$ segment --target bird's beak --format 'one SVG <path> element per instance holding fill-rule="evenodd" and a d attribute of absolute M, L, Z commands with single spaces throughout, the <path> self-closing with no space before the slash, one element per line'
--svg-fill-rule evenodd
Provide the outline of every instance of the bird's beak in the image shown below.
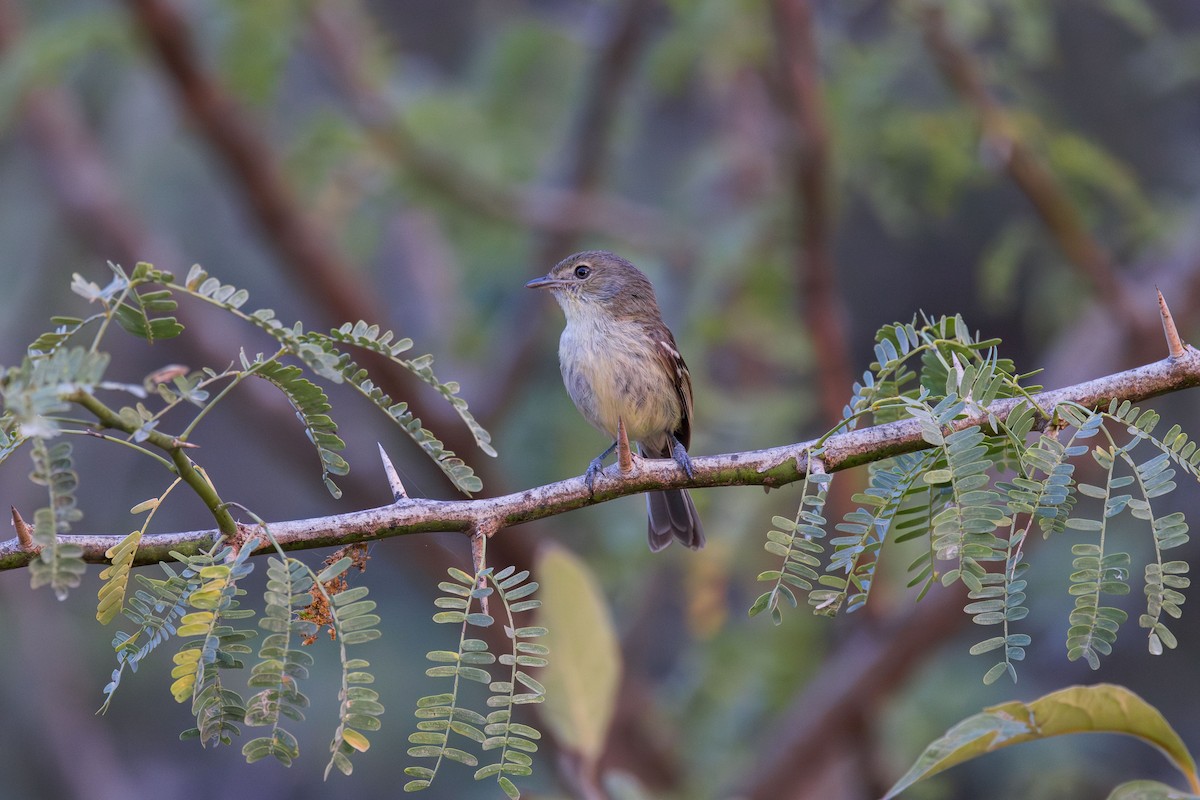
<path fill-rule="evenodd" d="M 553 287 L 560 282 L 547 276 L 543 276 L 532 280 L 525 284 L 525 288 L 540 288 Z"/>

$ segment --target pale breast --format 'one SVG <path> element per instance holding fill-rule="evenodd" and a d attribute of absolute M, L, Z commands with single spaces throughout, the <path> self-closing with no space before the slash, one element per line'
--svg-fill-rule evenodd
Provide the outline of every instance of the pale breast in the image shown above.
<path fill-rule="evenodd" d="M 569 324 L 560 338 L 560 366 L 567 391 L 583 415 L 593 425 L 611 437 L 616 438 L 619 419 L 623 419 L 630 440 L 661 442 L 663 434 L 674 431 L 679 425 L 682 412 L 672 379 L 665 372 L 651 347 L 653 343 L 643 335 L 640 329 L 617 325 Z"/>

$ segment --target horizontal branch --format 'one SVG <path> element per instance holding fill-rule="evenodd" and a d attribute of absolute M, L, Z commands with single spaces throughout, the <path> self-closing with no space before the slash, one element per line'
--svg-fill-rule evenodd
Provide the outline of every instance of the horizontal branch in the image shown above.
<path fill-rule="evenodd" d="M 403 498 L 391 505 L 325 517 L 269 523 L 272 536 L 286 550 L 310 549 L 426 532 L 497 530 L 648 490 L 760 485 L 773 488 L 803 479 L 810 468 L 808 455 L 817 439 L 768 449 L 691 458 L 695 477 L 689 479 L 672 460 L 634 459 L 631 471 L 622 475 L 614 464 L 597 478 L 590 496 L 582 476 L 494 498 L 447 500 Z M 1068 387 L 1035 395 L 1037 405 L 1046 410 L 1070 401 L 1094 408 L 1105 406 L 1114 398 L 1133 402 L 1200 385 L 1200 352 L 1187 345 L 1182 355 Z M 821 461 L 826 472 L 838 471 L 928 447 L 915 420 L 902 420 L 830 436 L 824 443 Z M 133 563 L 143 565 L 170 559 L 172 549 L 188 555 L 211 546 L 219 532 L 212 530 L 146 535 Z M 65 535 L 60 538 L 83 547 L 85 560 L 105 563 L 105 552 L 124 538 L 116 535 Z M 21 568 L 37 557 L 15 538 L 0 544 L 0 569 Z M 988 414 L 1004 420 L 1018 400 L 1000 400 L 955 422 L 957 428 L 987 424 Z M 270 549 L 261 544 L 258 553 Z"/>

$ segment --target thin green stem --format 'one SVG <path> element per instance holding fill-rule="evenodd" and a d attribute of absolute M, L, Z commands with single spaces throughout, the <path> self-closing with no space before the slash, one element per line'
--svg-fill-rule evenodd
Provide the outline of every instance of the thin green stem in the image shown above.
<path fill-rule="evenodd" d="M 164 406 L 150 418 L 155 421 L 162 419 L 165 415 L 185 401 L 185 397 L 179 396 L 172 400 L 164 400 Z M 199 389 L 204 388 L 217 381 L 222 380 L 237 373 L 229 372 L 224 372 L 201 381 L 195 385 L 194 389 Z"/>
<path fill-rule="evenodd" d="M 104 318 L 95 335 L 91 346 L 88 351 L 92 353 L 97 352 L 100 343 L 115 315 L 115 311 L 126 299 L 134 287 L 134 283 L 127 279 L 126 284 L 119 297 L 112 303 L 105 303 Z"/>
<path fill-rule="evenodd" d="M 152 430 L 147 432 L 145 441 L 166 453 L 170 458 L 173 471 L 189 485 L 210 511 L 223 535 L 232 536 L 237 533 L 237 525 L 213 486 L 198 470 L 186 453 L 179 440 L 159 431 Z M 114 411 L 90 393 L 78 389 L 64 398 L 81 406 L 93 414 L 103 427 L 111 428 L 133 434 L 141 427 L 125 421 Z"/>
<path fill-rule="evenodd" d="M 206 415 L 237 386 L 246 378 L 254 374 L 264 365 L 276 361 L 289 351 L 285 348 L 280 348 L 273 357 L 252 365 L 247 369 L 236 374 L 233 379 L 215 396 L 206 404 L 178 436 L 178 441 L 187 441 L 190 435 Z"/>
<path fill-rule="evenodd" d="M 157 461 L 166 468 L 174 472 L 175 468 L 171 461 L 135 443 L 128 440 L 110 436 L 91 429 L 74 430 L 70 429 L 60 429 L 60 434 L 85 436 L 95 438 L 125 446 Z"/>
<path fill-rule="evenodd" d="M 506 707 L 509 712 L 509 716 L 505 721 L 506 726 L 510 725 L 512 721 L 511 717 L 519 681 L 517 675 L 518 669 L 517 658 L 519 654 L 517 650 L 517 639 L 514 634 L 511 638 L 512 646 L 511 652 L 513 659 L 509 675 L 509 690 Z M 505 593 L 493 576 L 489 576 L 489 580 L 502 603 L 507 623 L 504 630 L 516 632 L 517 628 L 510 603 Z M 508 764 L 509 738 L 506 734 L 499 758 L 501 769 L 497 774 L 497 781 L 504 776 L 503 765 Z"/>
<path fill-rule="evenodd" d="M 1163 574 L 1163 555 L 1156 529 L 1156 521 L 1150 495 L 1137 464 L 1125 447 L 1118 450 L 1123 460 L 1129 465 L 1146 506 L 1146 513 L 1150 528 L 1151 538 L 1154 549 L 1154 557 L 1160 579 Z M 1147 604 L 1146 615 L 1152 617 L 1154 624 L 1149 626 L 1148 636 L 1154 636 L 1156 624 L 1161 620 L 1162 607 L 1160 602 L 1157 611 L 1152 612 L 1152 604 Z"/>

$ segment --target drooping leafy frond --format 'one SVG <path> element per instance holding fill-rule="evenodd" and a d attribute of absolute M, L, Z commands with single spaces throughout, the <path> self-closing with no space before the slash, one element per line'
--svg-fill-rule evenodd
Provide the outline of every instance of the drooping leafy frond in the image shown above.
<path fill-rule="evenodd" d="M 1124 496 L 1120 498 L 1133 517 L 1149 523 L 1154 549 L 1154 558 L 1146 564 L 1144 572 L 1144 591 L 1147 601 L 1146 611 L 1139 616 L 1139 626 L 1148 630 L 1148 647 L 1152 654 L 1161 654 L 1165 648 L 1172 649 L 1178 644 L 1174 635 L 1163 620 L 1163 613 L 1178 619 L 1185 598 L 1181 590 L 1190 586 L 1189 565 L 1183 561 L 1164 561 L 1163 552 L 1188 542 L 1188 525 L 1181 511 L 1156 516 L 1153 501 L 1176 489 L 1174 463 L 1196 477 L 1197 471 L 1191 460 L 1191 454 L 1182 455 L 1189 442 L 1176 425 L 1161 440 L 1152 435 L 1160 417 L 1156 412 L 1141 410 L 1128 403 L 1109 404 L 1106 414 L 1127 424 L 1126 430 L 1132 437 L 1127 444 L 1115 451 L 1131 469 L 1131 474 L 1123 480 L 1138 487 L 1141 497 Z M 1142 442 L 1149 442 L 1159 450 L 1158 454 L 1139 464 L 1131 453 Z"/>
<path fill-rule="evenodd" d="M 1073 569 L 1070 592 L 1075 598 L 1075 606 L 1069 617 L 1070 625 L 1067 636 L 1068 659 L 1073 661 L 1083 657 L 1093 669 L 1098 669 L 1100 655 L 1109 655 L 1119 627 L 1129 615 L 1117 607 L 1103 605 L 1102 595 L 1122 595 L 1130 593 L 1127 581 L 1131 556 L 1124 552 L 1110 552 L 1108 545 L 1110 519 L 1122 510 L 1127 501 L 1118 496 L 1113 496 L 1115 455 L 1113 448 L 1097 447 L 1091 451 L 1093 457 L 1105 472 L 1106 480 L 1103 487 L 1081 482 L 1076 486 L 1082 494 L 1101 500 L 1102 508 L 1099 520 L 1075 515 L 1066 521 L 1067 528 L 1096 533 L 1097 542 L 1072 545 L 1072 552 L 1076 557 L 1072 563 Z"/>
<path fill-rule="evenodd" d="M 464 706 L 462 680 L 489 685 L 493 678 L 485 667 L 496 660 L 484 641 L 469 636 L 469 626 L 488 627 L 495 621 L 490 615 L 474 609 L 481 600 L 493 593 L 493 588 L 478 585 L 483 574 L 473 576 L 455 568 L 449 568 L 448 573 L 452 580 L 439 583 L 438 587 L 444 594 L 434 600 L 439 610 L 432 619 L 439 624 L 456 624 L 460 626 L 458 645 L 455 651 L 432 650 L 426 656 L 437 665 L 426 670 L 426 676 L 434 678 L 449 678 L 452 682 L 450 691 L 423 697 L 417 701 L 416 715 L 419 720 L 416 732 L 409 736 L 408 756 L 419 759 L 432 759 L 432 766 L 414 765 L 405 768 L 405 774 L 413 778 L 404 785 L 405 792 L 428 788 L 446 759 L 472 767 L 478 767 L 478 758 L 473 754 L 453 745 L 457 738 L 482 744 L 486 737 L 482 729 L 488 722 L 484 716 Z"/>
<path fill-rule="evenodd" d="M 1149 651 L 1155 655 L 1174 647 L 1177 640 L 1164 621 L 1163 613 L 1178 619 L 1185 598 L 1181 591 L 1190 585 L 1187 562 L 1164 560 L 1163 551 L 1185 544 L 1188 539 L 1188 524 L 1180 512 L 1161 515 L 1155 514 L 1154 501 L 1176 489 L 1174 464 L 1196 479 L 1200 479 L 1200 458 L 1196 454 L 1196 446 L 1176 424 L 1161 439 L 1153 434 L 1160 418 L 1156 411 L 1140 409 L 1128 402 L 1113 400 L 1107 408 L 1097 412 L 1072 404 L 1062 407 L 1063 416 L 1078 425 L 1085 424 L 1096 430 L 1104 419 L 1119 424 L 1130 438 L 1123 446 L 1110 446 L 1110 454 L 1114 459 L 1118 457 L 1130 468 L 1130 473 L 1111 480 L 1106 489 L 1134 485 L 1141 497 L 1125 494 L 1113 496 L 1106 501 L 1106 512 L 1114 516 L 1127 509 L 1134 518 L 1148 522 L 1155 555 L 1144 568 L 1146 611 L 1139 616 L 1139 625 L 1147 630 Z M 1144 442 L 1159 450 L 1156 455 L 1139 463 L 1131 452 Z M 1128 560 L 1113 564 L 1116 579 L 1123 583 L 1127 572 Z"/>
<path fill-rule="evenodd" d="M 1156 515 L 1153 500 L 1173 490 L 1175 470 L 1170 468 L 1170 453 L 1163 452 L 1143 463 L 1136 463 L 1129 453 L 1130 447 L 1121 451 L 1122 456 L 1133 469 L 1133 475 L 1142 497 L 1129 499 L 1128 508 L 1133 517 L 1149 522 L 1154 546 L 1154 558 L 1146 564 L 1144 572 L 1144 591 L 1147 602 L 1146 611 L 1139 616 L 1139 626 L 1148 630 L 1148 647 L 1152 654 L 1162 654 L 1164 647 L 1174 649 L 1178 641 L 1163 620 L 1164 610 L 1169 617 L 1178 618 L 1185 598 L 1181 591 L 1191 585 L 1186 574 L 1190 568 L 1186 561 L 1164 561 L 1164 551 L 1180 546 L 1188 541 L 1188 525 L 1182 512 Z"/>
<path fill-rule="evenodd" d="M 379 716 L 385 711 L 377 692 L 366 685 L 374 682 L 374 675 L 366 670 L 370 665 L 366 659 L 348 657 L 348 648 L 378 639 L 382 634 L 377 627 L 381 617 L 373 613 L 376 603 L 367 599 L 368 587 L 359 586 L 331 595 L 326 592 L 325 585 L 335 580 L 352 565 L 353 559 L 347 556 L 326 567 L 316 578 L 313 586 L 322 593 L 331 612 L 330 623 L 338 641 L 341 672 L 339 722 L 330 746 L 331 757 L 325 769 L 326 779 L 335 765 L 345 776 L 351 774 L 353 767 L 350 757 L 351 753 L 367 751 L 371 743 L 363 731 L 374 731 L 380 728 Z"/>
<path fill-rule="evenodd" d="M 470 467 L 429 430 L 409 410 L 408 403 L 393 401 L 340 346 L 350 344 L 382 355 L 434 388 L 447 400 L 470 430 L 480 448 L 490 455 L 496 455 L 490 444 L 490 436 L 469 413 L 465 400 L 458 396 L 458 383 L 440 381 L 431 370 L 432 357 L 427 355 L 412 359 L 401 358 L 401 354 L 412 347 L 408 339 L 396 339 L 392 333 L 364 323 L 347 324 L 329 334 L 307 332 L 298 324 L 288 327 L 278 320 L 271 309 L 261 309 L 248 313 L 240 309 L 249 300 L 246 292 L 212 278 L 197 265 L 189 272 L 184 285 L 174 287 L 193 294 L 225 309 L 269 334 L 288 352 L 319 376 L 336 383 L 346 382 L 380 409 L 408 435 L 438 466 L 462 492 L 469 494 L 482 489 L 482 483 Z"/>
<path fill-rule="evenodd" d="M 245 725 L 269 728 L 268 734 L 246 742 L 241 751 L 249 764 L 271 755 L 287 767 L 300 755 L 296 737 L 282 726 L 283 718 L 302 722 L 309 701 L 297 684 L 308 676 L 308 667 L 314 662 L 310 655 L 297 647 L 300 640 L 316 631 L 316 624 L 297 617 L 296 608 L 305 604 L 314 579 L 308 567 L 296 559 L 270 557 L 264 613 L 258 626 L 269 632 L 262 642 L 258 653 L 259 661 L 252 668 L 249 686 L 262 688 L 246 702 Z"/>
<path fill-rule="evenodd" d="M 494 457 L 498 454 L 491 445 L 491 435 L 483 428 L 469 411 L 467 401 L 459 396 L 460 386 L 457 382 L 441 382 L 432 371 L 433 356 L 424 355 L 414 359 L 403 359 L 398 356 L 412 347 L 412 339 L 396 339 L 391 331 L 380 332 L 379 326 L 360 321 L 354 324 L 346 323 L 328 335 L 331 340 L 345 344 L 351 344 L 378 353 L 406 369 L 419 379 L 439 392 L 451 405 L 472 434 L 476 443 L 486 454 Z"/>
<path fill-rule="evenodd" d="M 200 583 L 197 571 L 188 566 L 178 573 L 167 563 L 158 564 L 167 577 L 158 579 L 136 572 L 134 577 L 140 586 L 127 600 L 123 615 L 138 627 L 133 634 L 122 631 L 116 632 L 112 644 L 119 664 L 104 689 L 105 700 L 99 711 L 104 712 L 110 704 L 127 667 L 135 672 L 142 659 L 175 634 L 179 620 L 187 610 L 186 598 L 191 590 Z"/>
<path fill-rule="evenodd" d="M 50 504 L 34 513 L 33 540 L 39 548 L 38 557 L 30 563 L 31 583 L 33 588 L 48 584 L 60 600 L 65 600 L 70 590 L 78 586 L 86 569 L 83 559 L 83 550 L 79 545 L 58 539 L 58 534 L 69 532 L 71 523 L 79 520 L 83 513 L 77 508 L 75 494 L 78 478 L 73 466 L 71 442 L 59 441 L 50 446 L 41 438 L 34 440 L 32 448 L 33 468 L 30 477 L 34 483 L 46 487 Z"/>
<path fill-rule="evenodd" d="M 771 588 L 759 596 L 748 610 L 750 617 L 769 609 L 775 625 L 782 624 L 781 598 L 786 598 L 793 608 L 799 606 L 793 588 L 810 593 L 816 581 L 824 548 L 819 541 L 824 538 L 826 521 L 823 510 L 832 476 L 824 473 L 811 473 L 804 479 L 800 501 L 795 519 L 777 516 L 772 519 L 776 529 L 769 530 L 764 550 L 784 560 L 780 568 L 761 572 L 757 579 L 771 584 Z"/>
<path fill-rule="evenodd" d="M 405 792 L 429 788 L 446 759 L 477 768 L 475 780 L 494 778 L 507 798 L 521 797 L 512 778 L 530 775 L 540 733 L 534 727 L 513 720 L 516 706 L 542 702 L 546 690 L 528 671 L 547 664 L 548 649 L 534 640 L 546 634 L 545 627 L 520 625 L 517 619 L 541 604 L 531 596 L 539 584 L 528 580 L 529 573 L 509 567 L 497 572 L 486 566 L 473 576 L 454 568 L 447 570 L 452 580 L 439 583 L 442 594 L 434 602 L 440 610 L 433 616 L 436 623 L 461 625 L 457 650 L 433 650 L 426 657 L 437 665 L 426 670 L 429 677 L 452 679 L 450 691 L 421 698 L 416 705 L 417 731 L 410 736 L 409 756 L 433 761 L 431 765 L 417 764 L 404 769 L 411 780 L 404 785 Z M 487 597 L 498 597 L 509 650 L 496 658 L 485 641 L 469 636 L 470 628 L 492 626 L 494 618 L 484 610 Z M 463 680 L 488 685 L 487 716 L 465 706 Z M 496 760 L 479 768 L 479 758 L 465 747 L 496 752 Z M 500 680 L 494 680 L 489 667 L 498 662 L 506 670 Z"/>
<path fill-rule="evenodd" d="M 282 391 L 295 410 L 296 416 L 304 425 L 309 439 L 316 448 L 320 460 L 323 480 L 330 494 L 336 498 L 341 496 L 341 491 L 333 480 L 332 475 L 342 476 L 348 473 L 349 465 L 339 453 L 345 447 L 345 443 L 337 434 L 337 425 L 327 413 L 331 407 L 325 393 L 320 387 L 304 378 L 302 369 L 296 366 L 282 364 L 272 360 L 261 360 L 254 364 L 253 374 L 268 381 Z"/>
<path fill-rule="evenodd" d="M 944 586 L 961 579 L 972 591 L 981 587 L 979 579 L 986 571 L 982 563 L 1001 559 L 1003 545 L 994 532 L 1004 515 L 999 505 L 999 494 L 991 488 L 988 473 L 993 467 L 983 433 L 978 426 L 971 426 L 946 434 L 947 427 L 963 410 L 965 403 L 954 395 L 949 395 L 932 408 L 920 403 L 911 404 L 908 411 L 920 424 L 923 438 L 940 450 L 945 467 L 925 473 L 923 480 L 933 485 L 948 485 L 950 492 L 949 503 L 933 518 L 933 549 L 938 560 L 949 561 L 954 565 L 940 576 Z"/>
<path fill-rule="evenodd" d="M 536 582 L 528 581 L 529 571 L 516 572 L 512 566 L 485 577 L 498 597 L 504 613 L 504 629 L 511 644 L 511 651 L 499 656 L 499 663 L 510 668 L 503 680 L 490 682 L 489 688 L 493 695 L 486 702 L 493 710 L 486 717 L 485 738 L 481 744 L 484 751 L 499 750 L 497 760 L 478 769 L 475 774 L 476 780 L 494 777 L 501 789 L 510 800 L 517 800 L 521 794 L 511 778 L 532 775 L 532 753 L 536 752 L 541 734 L 535 727 L 514 721 L 512 717 L 514 706 L 539 703 L 544 700 L 545 687 L 528 673 L 528 669 L 546 667 L 549 652 L 546 646 L 530 641 L 543 635 L 544 629 L 534 626 L 518 626 L 517 616 L 540 607 L 540 601 L 528 597 L 539 587 Z"/>
<path fill-rule="evenodd" d="M 1001 650 L 1001 659 L 984 674 L 983 682 L 989 685 L 1007 673 L 1015 684 L 1017 677 L 1014 663 L 1024 659 L 1026 646 L 1030 645 L 1031 637 L 1027 634 L 1011 632 L 1010 625 L 1028 616 L 1028 610 L 1024 605 L 1027 582 L 1023 576 L 1029 567 L 1022 557 L 1022 548 L 1030 526 L 1018 524 L 1016 513 L 1010 518 L 1004 567 L 1002 572 L 987 572 L 980 576 L 980 587 L 969 592 L 968 596 L 970 601 L 964 610 L 971 615 L 975 624 L 987 626 L 1001 625 L 1000 635 L 987 638 L 973 645 L 969 651 L 973 656 Z"/>
<path fill-rule="evenodd" d="M 394 402 L 348 354 L 339 352 L 334 346 L 334 340 L 319 334 L 307 334 L 304 339 L 310 355 L 315 351 L 332 359 L 336 373 L 346 382 L 380 409 L 408 435 L 436 464 L 459 489 L 468 495 L 481 489 L 483 484 L 470 467 L 429 430 L 410 411 L 406 402 Z"/>
<path fill-rule="evenodd" d="M 821 582 L 829 588 L 811 592 L 810 601 L 819 613 L 832 616 L 844 606 L 849 613 L 866 604 L 873 581 L 877 557 L 886 535 L 907 498 L 938 456 L 938 451 L 927 451 L 905 455 L 876 466 L 870 472 L 869 486 L 862 493 L 854 494 L 853 501 L 865 505 L 850 513 L 835 528 L 844 534 L 831 540 L 834 550 Z"/>
<path fill-rule="evenodd" d="M 197 721 L 197 727 L 184 732 L 180 738 L 198 738 L 203 746 L 231 743 L 246 715 L 246 703 L 239 693 L 229 688 L 222 679 L 222 670 L 244 668 L 240 657 L 252 651 L 246 642 L 257 634 L 253 630 L 232 628 L 227 622 L 252 616 L 253 610 L 239 608 L 238 597 L 246 593 L 237 583 L 252 571 L 253 565 L 248 559 L 252 547 L 244 547 L 230 560 L 231 549 L 223 546 L 215 555 L 203 554 L 189 557 L 175 556 L 196 572 L 199 582 L 186 597 L 187 605 L 193 610 L 182 617 L 176 635 L 185 641 L 174 657 L 171 692 L 177 702 L 192 701 L 192 712 Z"/>

